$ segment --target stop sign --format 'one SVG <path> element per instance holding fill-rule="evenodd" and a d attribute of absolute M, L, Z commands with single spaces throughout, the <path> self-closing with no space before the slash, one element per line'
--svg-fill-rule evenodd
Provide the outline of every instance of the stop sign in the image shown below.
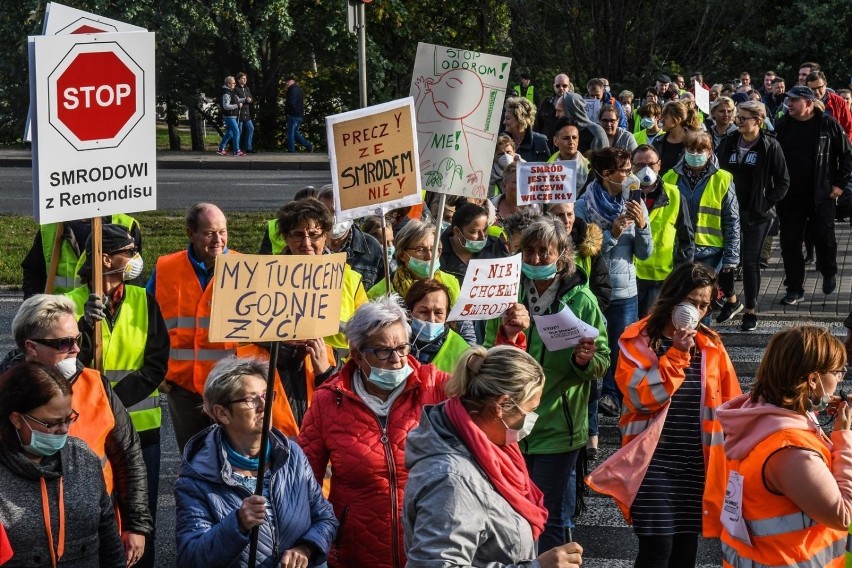
<path fill-rule="evenodd" d="M 144 85 L 145 78 L 143 70 L 116 42 L 76 44 L 48 77 L 49 105 L 49 123 L 73 146 L 79 150 L 117 147 L 145 114 Z"/>

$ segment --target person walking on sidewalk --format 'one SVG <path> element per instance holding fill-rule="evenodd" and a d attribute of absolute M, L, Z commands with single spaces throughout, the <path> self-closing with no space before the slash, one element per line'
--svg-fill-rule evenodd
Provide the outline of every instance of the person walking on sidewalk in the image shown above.
<path fill-rule="evenodd" d="M 288 152 L 295 152 L 295 143 L 297 142 L 307 149 L 308 153 L 313 151 L 313 144 L 302 135 L 299 130 L 301 124 L 304 117 L 304 94 L 302 89 L 298 83 L 291 77 L 286 82 L 287 89 L 286 94 L 285 109 L 287 128 L 287 138 Z"/>
<path fill-rule="evenodd" d="M 229 76 L 225 78 L 225 83 L 222 88 L 221 102 L 223 118 L 226 129 L 226 132 L 221 139 L 217 153 L 224 156 L 228 155 L 227 146 L 229 142 L 232 144 L 234 156 L 242 156 L 246 154 L 240 151 L 239 146 L 240 140 L 240 134 L 238 124 L 238 120 L 241 106 L 235 88 L 236 82 L 233 76 Z"/>
<path fill-rule="evenodd" d="M 241 146 L 242 144 L 242 135 L 245 130 L 246 133 L 245 146 L 245 152 L 251 154 L 256 153 L 253 142 L 254 134 L 254 127 L 252 119 L 252 105 L 254 101 L 253 97 L 247 83 L 247 74 L 241 71 L 237 76 L 237 84 L 234 90 L 237 95 L 240 106 L 239 110 L 238 123 Z"/>
<path fill-rule="evenodd" d="M 805 262 L 802 256 L 802 246 L 806 228 L 815 245 L 818 269 L 823 277 L 823 294 L 830 294 L 836 289 L 837 257 L 837 244 L 834 225 L 837 200 L 845 193 L 852 193 L 852 147 L 840 124 L 825 113 L 822 103 L 816 100 L 814 93 L 809 87 L 796 86 L 787 92 L 789 113 L 777 120 L 776 127 L 777 137 L 785 156 L 790 178 L 790 189 L 778 205 L 780 225 L 780 241 L 787 293 L 779 302 L 786 305 L 797 305 L 804 297 Z"/>

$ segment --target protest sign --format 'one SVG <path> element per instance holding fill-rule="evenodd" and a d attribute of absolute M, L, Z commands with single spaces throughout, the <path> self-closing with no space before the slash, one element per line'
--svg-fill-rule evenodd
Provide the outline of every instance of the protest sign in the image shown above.
<path fill-rule="evenodd" d="M 602 103 L 599 99 L 589 98 L 584 99 L 586 113 L 589 119 L 596 124 L 600 124 L 599 118 L 599 114 L 602 107 Z"/>
<path fill-rule="evenodd" d="M 245 255 L 237 254 L 221 255 L 216 258 L 209 332 L 209 340 L 213 342 L 262 342 L 309 339 L 329 336 L 339 332 L 344 274 L 346 257 L 345 252 L 327 255 Z"/>
<path fill-rule="evenodd" d="M 576 346 L 582 338 L 595 339 L 599 334 L 599 330 L 595 327 L 588 324 L 578 318 L 566 304 L 563 310 L 556 314 L 546 315 L 533 315 L 538 333 L 547 349 L 553 351 L 564 349 Z"/>
<path fill-rule="evenodd" d="M 577 162 L 572 160 L 542 163 L 528 162 L 519 163 L 516 171 L 517 179 L 517 204 L 522 205 L 536 203 L 573 203 L 575 199 Z"/>
<path fill-rule="evenodd" d="M 704 114 L 709 114 L 710 108 L 709 90 L 704 88 L 697 80 L 694 83 L 694 90 L 696 105 Z"/>
<path fill-rule="evenodd" d="M 353 219 L 367 215 L 381 214 L 395 208 L 415 205 L 421 202 L 419 161 L 414 124 L 413 99 L 407 98 L 326 117 L 336 216 L 337 220 Z"/>
<path fill-rule="evenodd" d="M 452 320 L 486 320 L 501 316 L 506 310 L 517 302 L 521 271 L 521 255 L 517 254 L 511 257 L 496 259 L 474 259 L 470 260 L 460 293 L 447 319 Z"/>
<path fill-rule="evenodd" d="M 426 190 L 438 193 L 480 197 L 486 197 L 493 157 L 510 70 L 511 58 L 423 43 L 419 42 L 409 94 L 415 99 L 420 166 Z"/>

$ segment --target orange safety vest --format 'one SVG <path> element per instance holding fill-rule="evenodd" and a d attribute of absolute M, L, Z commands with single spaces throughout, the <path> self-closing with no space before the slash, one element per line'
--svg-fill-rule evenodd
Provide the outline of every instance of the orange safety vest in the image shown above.
<path fill-rule="evenodd" d="M 115 418 L 100 373 L 93 369 L 85 368 L 75 380 L 72 385 L 72 408 L 79 413 L 79 419 L 69 427 L 69 435 L 82 439 L 100 459 L 103 471 L 107 494 L 111 494 L 113 490 L 113 471 L 106 455 L 105 444 L 108 436 L 115 427 Z"/>
<path fill-rule="evenodd" d="M 277 370 L 274 371 L 274 386 L 275 398 L 272 409 L 272 426 L 288 437 L 296 437 L 300 430 L 294 416 Z M 255 344 L 246 344 L 238 347 L 235 355 L 240 358 L 256 358 L 269 362 L 269 352 Z M 314 371 L 310 356 L 306 354 L 305 361 L 305 373 L 309 407 L 312 401 L 315 388 Z M 327 354 L 330 365 L 334 366 L 335 362 L 333 350 L 330 346 L 326 345 Z"/>
<path fill-rule="evenodd" d="M 764 482 L 764 468 L 766 460 L 783 447 L 795 447 L 813 450 L 818 453 L 828 468 L 832 469 L 832 457 L 828 447 L 818 434 L 812 431 L 793 429 L 785 429 L 772 434 L 762 441 L 742 460 L 728 460 L 729 469 L 742 475 L 742 514 L 751 544 L 733 536 L 725 529 L 722 534 L 723 567 L 736 568 L 758 566 L 762 567 L 843 568 L 847 531 L 831 529 L 809 518 L 801 509 L 785 496 L 769 491 Z"/>
<path fill-rule="evenodd" d="M 186 251 L 181 251 L 158 258 L 156 269 L 156 299 L 159 305 L 169 333 L 170 349 L 166 379 L 191 392 L 202 394 L 208 374 L 217 361 L 234 354 L 238 342 L 213 343 L 208 340 L 208 331 L 211 311 L 213 286 L 211 281 L 203 290 Z"/>

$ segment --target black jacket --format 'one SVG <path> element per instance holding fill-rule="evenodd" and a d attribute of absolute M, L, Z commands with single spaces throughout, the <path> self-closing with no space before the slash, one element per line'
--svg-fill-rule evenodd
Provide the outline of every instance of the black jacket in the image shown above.
<path fill-rule="evenodd" d="M 756 169 L 747 203 L 743 197 L 747 194 L 741 187 L 741 182 L 738 178 L 738 146 L 740 133 L 732 133 L 724 138 L 720 144 L 717 153 L 720 168 L 729 172 L 734 176 L 734 184 L 737 191 L 739 210 L 745 214 L 750 222 L 773 219 L 775 215 L 774 207 L 786 194 L 790 184 L 789 176 L 783 151 L 774 134 L 761 130 L 759 142 L 754 146 L 756 162 L 760 167 Z"/>
<path fill-rule="evenodd" d="M 527 162 L 546 162 L 551 154 L 549 144 L 545 136 L 530 129 L 526 130 L 524 138 L 516 150 L 516 153 Z"/>
<path fill-rule="evenodd" d="M 441 236 L 442 252 L 440 258 L 440 267 L 441 271 L 455 276 L 461 285 L 463 282 L 468 265 L 463 262 L 457 255 L 452 247 L 451 240 L 454 234 L 451 226 Z M 480 251 L 471 257 L 475 259 L 492 259 L 503 258 L 508 256 L 503 243 L 496 237 L 488 235 L 485 247 Z"/>
<path fill-rule="evenodd" d="M 304 117 L 304 96 L 302 88 L 297 83 L 293 83 L 286 91 L 285 107 L 284 109 L 286 117 Z"/>
<path fill-rule="evenodd" d="M 820 138 L 816 148 L 814 167 L 814 204 L 819 205 L 828 199 L 833 186 L 840 187 L 848 197 L 852 192 L 852 147 L 843 129 L 837 121 L 815 107 L 814 111 L 820 118 Z M 783 149 L 783 144 L 785 131 L 793 118 L 788 115 L 783 115 L 776 123 L 775 128 L 779 142 Z"/>
<path fill-rule="evenodd" d="M 239 119 L 241 122 L 251 120 L 251 108 L 254 100 L 248 85 L 244 86 L 240 86 L 238 82 L 234 89 L 238 100 L 242 105 L 239 111 Z M 252 102 L 247 102 L 246 98 L 252 98 Z"/>
<path fill-rule="evenodd" d="M 555 103 L 562 97 L 554 95 L 549 97 L 544 98 L 539 106 L 533 127 L 533 131 L 541 133 L 545 136 L 548 145 L 552 145 L 552 139 L 555 133 L 555 125 L 557 120 Z"/>

